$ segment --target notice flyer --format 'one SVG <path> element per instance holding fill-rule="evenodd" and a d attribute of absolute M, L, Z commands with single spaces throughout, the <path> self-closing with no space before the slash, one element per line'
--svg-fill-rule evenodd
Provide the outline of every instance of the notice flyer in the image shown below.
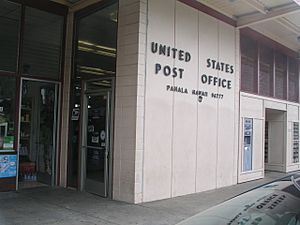
<path fill-rule="evenodd" d="M 3 150 L 13 150 L 14 140 L 14 136 L 5 136 L 4 139 L 3 146 Z"/>

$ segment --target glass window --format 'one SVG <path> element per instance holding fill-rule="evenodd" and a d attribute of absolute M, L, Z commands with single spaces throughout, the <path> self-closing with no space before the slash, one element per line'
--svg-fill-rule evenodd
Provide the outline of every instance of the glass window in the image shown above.
<path fill-rule="evenodd" d="M 81 19 L 78 25 L 78 48 L 76 61 L 77 65 L 77 77 L 85 78 L 92 77 L 107 75 L 115 75 L 116 67 L 116 53 L 117 21 L 117 4 L 113 4 L 90 15 Z"/>
<path fill-rule="evenodd" d="M 268 46 L 267 42 L 263 41 L 258 41 L 241 33 L 240 45 L 241 57 L 241 91 L 244 91 L 269 97 L 274 97 L 278 99 L 288 100 L 295 102 L 299 102 L 299 66 L 297 60 L 294 58 L 289 57 L 281 50 L 272 48 Z M 258 69 L 258 63 L 259 65 L 259 72 Z"/>
<path fill-rule="evenodd" d="M 286 56 L 282 54 L 277 52 L 275 55 L 275 97 L 281 99 L 286 99 L 287 97 L 287 58 Z"/>
<path fill-rule="evenodd" d="M 14 72 L 16 72 L 17 64 L 18 41 L 21 9 L 20 5 L 9 2 L 4 0 L 0 0 L 0 28 L 1 32 L 0 37 L 0 70 Z"/>
<path fill-rule="evenodd" d="M 26 6 L 25 15 L 24 38 L 23 56 L 23 60 L 22 71 L 23 75 L 30 75 L 41 76 L 49 78 L 59 78 L 60 72 L 60 68 L 63 28 L 63 17 L 39 10 L 27 7 Z"/>
<path fill-rule="evenodd" d="M 0 151 L 15 150 L 14 146 L 15 128 L 15 118 L 16 108 L 15 110 L 16 105 L 15 101 L 16 85 L 16 79 L 13 77 L 5 77 L 1 76 L 0 79 Z"/>
<path fill-rule="evenodd" d="M 260 49 L 260 59 L 259 66 L 260 64 L 259 84 L 259 94 L 265 96 L 273 97 L 273 71 L 273 51 L 272 49 L 265 46 L 261 46 Z"/>
<path fill-rule="evenodd" d="M 299 90 L 299 81 L 298 68 L 297 61 L 294 59 L 289 58 L 289 64 L 288 62 L 289 67 L 288 80 L 289 78 L 288 85 L 289 89 L 288 91 L 289 97 L 288 95 L 288 100 L 296 102 L 298 102 Z"/>
<path fill-rule="evenodd" d="M 71 149 L 68 153 L 68 186 L 75 187 L 77 187 L 78 183 L 78 176 L 79 172 L 78 168 L 79 162 L 79 156 L 78 158 L 79 153 L 80 131 L 80 122 L 81 94 L 81 87 L 80 82 L 77 82 L 72 84 L 72 89 L 71 96 L 72 94 L 71 103 L 71 118 L 69 136 L 69 144 Z"/>
<path fill-rule="evenodd" d="M 242 36 L 241 37 L 241 86 L 241 90 L 253 93 L 257 93 L 257 43 L 254 41 L 246 37 Z"/>

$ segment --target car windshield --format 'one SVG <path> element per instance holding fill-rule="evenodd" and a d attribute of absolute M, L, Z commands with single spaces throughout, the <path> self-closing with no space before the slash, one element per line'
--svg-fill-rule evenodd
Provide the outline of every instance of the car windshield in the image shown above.
<path fill-rule="evenodd" d="M 263 186 L 243 194 L 205 211 L 179 224 L 182 225 L 197 225 L 195 224 L 204 225 L 300 225 L 300 176 L 298 174 Z"/>

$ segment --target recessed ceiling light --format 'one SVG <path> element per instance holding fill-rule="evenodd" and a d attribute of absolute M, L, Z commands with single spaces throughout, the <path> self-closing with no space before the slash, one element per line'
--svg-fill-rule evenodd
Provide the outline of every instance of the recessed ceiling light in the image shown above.
<path fill-rule="evenodd" d="M 300 0 L 293 0 L 294 2 L 300 6 Z"/>

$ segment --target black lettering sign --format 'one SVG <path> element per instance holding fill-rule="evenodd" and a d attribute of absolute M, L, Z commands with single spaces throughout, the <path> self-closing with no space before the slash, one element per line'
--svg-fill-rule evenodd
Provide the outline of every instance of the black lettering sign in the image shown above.
<path fill-rule="evenodd" d="M 191 55 L 189 52 L 169 46 L 161 44 L 155 42 L 151 42 L 151 51 L 153 54 L 157 54 L 162 55 L 167 57 L 171 57 L 174 59 L 179 59 L 177 60 L 182 61 L 189 62 L 191 59 Z"/>
<path fill-rule="evenodd" d="M 156 63 L 155 66 L 155 74 L 161 74 L 159 73 L 164 74 L 162 75 L 169 77 L 167 76 L 172 76 L 174 78 L 178 76 L 179 76 L 180 79 L 184 78 L 183 77 L 184 70 L 183 68 L 173 67 L 172 67 L 168 65 L 163 66 L 159 63 Z"/>
<path fill-rule="evenodd" d="M 158 42 L 151 42 L 151 52 L 154 54 L 162 55 L 163 56 L 170 57 L 174 59 L 179 59 L 177 60 L 187 62 L 191 61 L 191 55 L 189 52 L 179 49 L 169 46 L 157 43 Z M 168 65 L 161 65 L 160 63 L 156 63 L 155 66 L 155 74 L 162 74 L 165 76 L 170 76 L 174 78 L 178 76 L 181 80 L 183 78 L 184 70 L 183 68 L 173 67 L 172 67 Z"/>
<path fill-rule="evenodd" d="M 229 80 L 214 76 L 203 74 L 201 77 L 201 82 L 204 84 L 206 84 L 220 87 L 230 89 L 232 88 L 231 80 Z"/>
<path fill-rule="evenodd" d="M 207 61 L 207 68 L 209 68 L 224 72 L 232 74 L 234 73 L 234 66 L 223 62 L 218 61 L 213 59 L 207 58 L 206 63 Z"/>

